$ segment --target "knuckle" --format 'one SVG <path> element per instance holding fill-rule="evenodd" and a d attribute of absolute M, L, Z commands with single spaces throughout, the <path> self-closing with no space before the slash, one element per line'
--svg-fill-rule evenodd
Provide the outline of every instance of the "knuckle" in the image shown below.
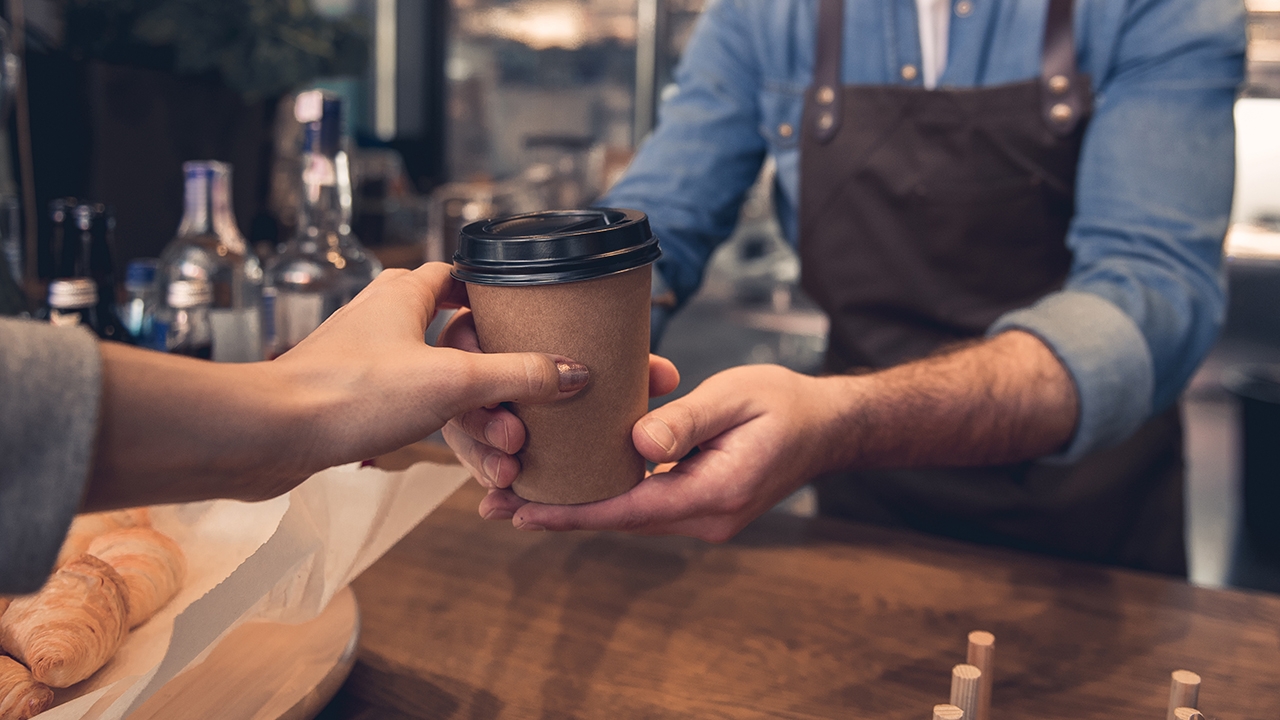
<path fill-rule="evenodd" d="M 558 378 L 553 378 L 549 367 L 550 363 L 543 356 L 532 353 L 524 353 L 523 358 L 524 368 L 528 391 L 531 397 L 540 397 L 551 394 L 558 389 Z"/>

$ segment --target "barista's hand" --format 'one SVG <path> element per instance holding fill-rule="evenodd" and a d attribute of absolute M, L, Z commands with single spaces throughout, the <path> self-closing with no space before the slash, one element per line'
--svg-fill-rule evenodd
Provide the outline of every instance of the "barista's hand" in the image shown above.
<path fill-rule="evenodd" d="M 832 454 L 824 443 L 835 423 L 836 403 L 824 379 L 805 376 L 777 366 L 744 366 L 717 373 L 688 395 L 646 415 L 633 428 L 633 440 L 641 454 L 657 464 L 681 460 L 696 447 L 700 451 L 667 471 L 654 473 L 626 494 L 605 501 L 577 506 L 557 506 L 528 503 L 505 489 L 493 489 L 481 504 L 480 514 L 489 519 L 511 519 L 517 528 L 533 530 L 608 529 L 653 534 L 680 534 L 718 543 L 728 540 L 750 522 L 815 475 L 827 469 Z"/>
<path fill-rule="evenodd" d="M 524 424 L 504 407 L 494 404 L 461 415 L 450 421 L 443 429 L 443 436 L 462 463 L 483 486 L 493 489 L 509 488 L 520 471 L 519 460 L 513 455 L 526 443 Z M 469 309 L 463 309 L 456 314 L 441 334 L 438 344 L 482 355 L 478 342 L 473 317 Z M 649 377 L 650 397 L 656 397 L 672 392 L 679 383 L 679 375 L 673 363 L 662 357 L 650 355 Z"/>

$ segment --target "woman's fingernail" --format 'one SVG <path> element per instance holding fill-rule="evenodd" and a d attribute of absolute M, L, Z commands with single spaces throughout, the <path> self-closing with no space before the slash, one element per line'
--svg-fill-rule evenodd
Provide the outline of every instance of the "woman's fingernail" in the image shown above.
<path fill-rule="evenodd" d="M 513 517 L 513 513 L 501 508 L 494 508 L 484 515 L 482 519 L 489 520 L 506 520 Z"/>
<path fill-rule="evenodd" d="M 650 418 L 643 421 L 641 425 L 642 431 L 652 440 L 656 443 L 667 453 L 671 453 L 676 448 L 676 438 L 667 424 L 659 418 Z"/>
<path fill-rule="evenodd" d="M 559 391 L 563 393 L 579 390 L 589 382 L 589 372 L 586 366 L 577 362 L 565 360 L 557 360 L 556 364 L 559 376 Z"/>
<path fill-rule="evenodd" d="M 482 471 L 492 483 L 492 486 L 496 487 L 499 479 L 502 461 L 501 455 L 495 453 L 487 456 L 482 462 Z"/>

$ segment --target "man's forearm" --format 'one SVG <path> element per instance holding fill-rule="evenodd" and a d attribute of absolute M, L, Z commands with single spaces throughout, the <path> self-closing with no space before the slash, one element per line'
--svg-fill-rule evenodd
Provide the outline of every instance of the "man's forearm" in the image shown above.
<path fill-rule="evenodd" d="M 830 444 L 836 468 L 974 466 L 1017 462 L 1055 453 L 1069 443 L 1078 417 L 1078 396 L 1070 376 L 1048 347 L 1032 334 L 1012 330 L 980 343 L 868 375 L 827 378 L 842 401 L 841 419 L 834 424 Z"/>

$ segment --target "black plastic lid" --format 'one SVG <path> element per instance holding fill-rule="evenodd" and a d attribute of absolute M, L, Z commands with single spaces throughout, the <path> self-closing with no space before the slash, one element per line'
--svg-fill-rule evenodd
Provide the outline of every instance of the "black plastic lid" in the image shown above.
<path fill-rule="evenodd" d="M 652 233 L 644 212 L 626 209 L 596 208 L 587 210 L 549 211 L 475 222 L 461 228 L 452 276 L 467 283 L 518 286 L 573 282 L 606 276 L 653 263 L 661 254 L 657 239 Z"/>

